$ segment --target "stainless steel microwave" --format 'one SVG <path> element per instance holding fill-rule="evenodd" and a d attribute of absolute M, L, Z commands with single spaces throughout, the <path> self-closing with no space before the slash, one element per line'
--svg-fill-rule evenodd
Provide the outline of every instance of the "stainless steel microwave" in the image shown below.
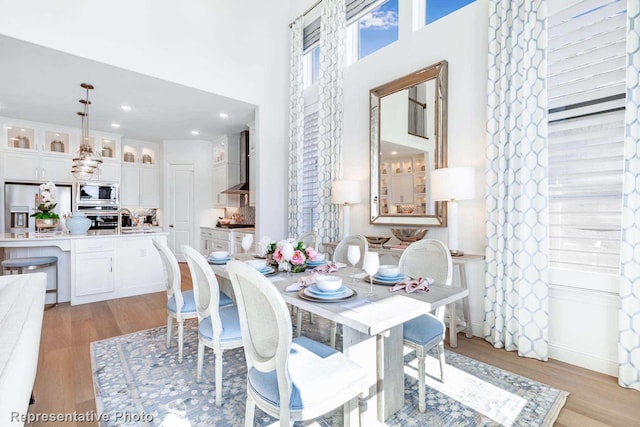
<path fill-rule="evenodd" d="M 76 195 L 76 206 L 100 206 L 104 205 L 115 206 L 119 206 L 119 184 L 115 183 L 93 182 L 83 182 L 77 184 Z"/>

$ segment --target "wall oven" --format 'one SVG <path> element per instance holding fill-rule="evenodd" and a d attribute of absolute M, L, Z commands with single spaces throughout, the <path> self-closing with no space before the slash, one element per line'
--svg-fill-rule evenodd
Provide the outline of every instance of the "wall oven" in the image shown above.
<path fill-rule="evenodd" d="M 119 207 L 119 184 L 115 183 L 87 182 L 81 182 L 76 185 L 76 204 L 78 207 L 83 206 L 114 206 Z"/>
<path fill-rule="evenodd" d="M 116 231 L 119 229 L 120 219 L 120 212 L 118 206 L 87 206 L 77 205 L 77 211 L 85 214 L 91 221 L 90 230 L 112 230 Z"/>

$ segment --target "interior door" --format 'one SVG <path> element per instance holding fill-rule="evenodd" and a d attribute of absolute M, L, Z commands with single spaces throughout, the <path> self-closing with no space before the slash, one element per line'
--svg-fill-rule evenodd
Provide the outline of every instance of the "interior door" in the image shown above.
<path fill-rule="evenodd" d="M 186 261 L 180 248 L 183 245 L 188 245 L 194 247 L 199 247 L 199 243 L 195 235 L 194 227 L 196 216 L 194 193 L 194 168 L 193 164 L 170 164 L 169 201 L 169 246 L 174 253 L 178 261 L 182 262 Z"/>

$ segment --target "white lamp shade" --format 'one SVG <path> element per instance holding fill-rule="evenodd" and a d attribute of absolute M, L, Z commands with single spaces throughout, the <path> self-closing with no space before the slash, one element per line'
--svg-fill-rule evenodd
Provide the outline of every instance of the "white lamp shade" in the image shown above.
<path fill-rule="evenodd" d="M 452 168 L 443 168 L 437 169 L 431 172 L 431 183 L 430 187 L 431 193 L 431 199 L 434 201 L 457 200 L 462 200 L 473 199 L 475 196 L 474 168 L 470 167 L 454 167 Z"/>
<path fill-rule="evenodd" d="M 342 180 L 338 181 L 334 181 L 332 184 L 332 202 L 335 204 L 351 204 L 360 203 L 360 186 L 358 181 L 352 180 Z"/>

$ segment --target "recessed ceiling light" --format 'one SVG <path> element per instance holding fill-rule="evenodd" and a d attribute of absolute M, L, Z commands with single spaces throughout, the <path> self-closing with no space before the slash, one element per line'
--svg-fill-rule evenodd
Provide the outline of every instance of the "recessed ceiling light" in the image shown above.
<path fill-rule="evenodd" d="M 132 109 L 132 107 L 127 105 L 121 105 L 121 107 L 120 108 L 125 111 L 131 111 Z"/>
<path fill-rule="evenodd" d="M 60 136 L 59 133 L 55 133 L 55 136 Z"/>
<path fill-rule="evenodd" d="M 120 124 L 116 123 L 112 123 L 111 126 L 115 128 L 119 128 L 120 126 Z"/>
<path fill-rule="evenodd" d="M 9 129 L 9 130 L 14 128 L 10 127 L 12 126 L 8 126 L 7 129 Z"/>
<path fill-rule="evenodd" d="M 398 154 L 397 151 L 392 151 L 391 154 L 393 155 L 397 155 Z"/>
<path fill-rule="evenodd" d="M 193 135 L 199 135 L 199 131 L 195 130 L 192 130 L 191 133 Z"/>
<path fill-rule="evenodd" d="M 21 132 L 25 132 L 25 129 L 21 129 Z"/>
<path fill-rule="evenodd" d="M 226 113 L 220 113 L 219 116 L 221 118 L 228 118 L 228 114 Z"/>

